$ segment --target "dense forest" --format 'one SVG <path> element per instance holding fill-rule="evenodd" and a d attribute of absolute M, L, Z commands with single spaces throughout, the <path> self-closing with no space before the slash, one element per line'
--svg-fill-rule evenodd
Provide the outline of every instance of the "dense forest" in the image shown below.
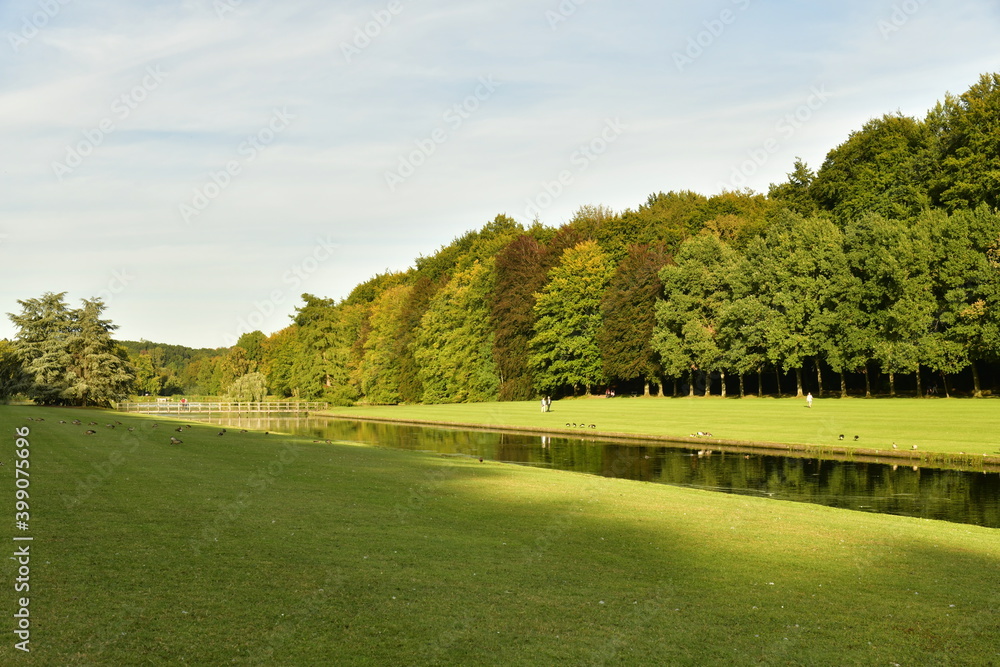
<path fill-rule="evenodd" d="M 136 393 L 224 394 L 247 390 L 346 404 L 518 400 L 599 392 L 681 394 L 836 393 L 982 394 L 994 387 L 1000 344 L 1000 74 L 988 74 L 960 96 L 947 95 L 922 120 L 896 113 L 872 119 L 830 152 L 816 171 L 797 159 L 785 183 L 773 184 L 767 194 L 739 191 L 706 196 L 688 191 L 655 192 L 636 208 L 617 212 L 602 206 L 582 206 L 568 223 L 554 229 L 537 221 L 526 227 L 502 214 L 400 272 L 380 274 L 360 284 L 342 301 L 305 294 L 290 326 L 268 336 L 253 331 L 228 350 L 188 350 L 162 345 L 128 343 L 128 358 L 137 375 Z M 17 341 L 0 350 L 0 363 L 19 345 Z"/>

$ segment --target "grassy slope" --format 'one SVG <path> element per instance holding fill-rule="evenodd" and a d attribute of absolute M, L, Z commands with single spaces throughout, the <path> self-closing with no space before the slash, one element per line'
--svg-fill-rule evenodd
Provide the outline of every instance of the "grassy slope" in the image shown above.
<path fill-rule="evenodd" d="M 333 408 L 328 412 L 343 416 L 445 421 L 480 424 L 564 428 L 567 422 L 595 424 L 598 431 L 681 437 L 700 431 L 711 432 L 715 438 L 835 446 L 855 446 L 889 450 L 894 442 L 903 450 L 917 444 L 920 451 L 986 454 L 1000 454 L 1000 403 L 992 399 L 973 400 L 947 399 L 816 399 L 812 409 L 806 409 L 804 400 L 797 399 L 641 398 L 593 398 L 555 401 L 551 413 L 543 414 L 535 402 Z M 837 440 L 840 433 L 846 436 L 844 441 Z M 861 436 L 854 444 L 853 435 Z"/>
<path fill-rule="evenodd" d="M 180 435 L 185 444 L 173 448 L 165 442 L 174 431 L 151 428 L 152 420 L 90 411 L 0 407 L 2 490 L 13 515 L 13 427 L 31 427 L 32 585 L 33 654 L 43 664 L 195 663 L 200 664 L 809 664 L 987 664 L 999 661 L 1000 539 L 996 530 L 700 491 L 377 448 L 317 444 L 301 439 L 256 433 L 216 435 L 218 429 L 197 425 Z M 134 433 L 97 426 L 94 437 L 59 421 L 79 415 L 106 423 L 115 418 L 137 427 Z M 0 646 L 0 663 L 11 664 L 13 638 Z M 16 596 L 9 585 L 2 605 L 12 614 Z M 4 580 L 12 582 L 15 565 L 4 558 Z M 25 420 L 42 413 L 44 423 Z"/>

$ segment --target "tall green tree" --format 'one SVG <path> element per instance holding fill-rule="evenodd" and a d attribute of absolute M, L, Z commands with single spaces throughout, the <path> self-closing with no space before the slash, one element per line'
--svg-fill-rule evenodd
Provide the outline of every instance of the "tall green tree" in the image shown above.
<path fill-rule="evenodd" d="M 401 379 L 401 350 L 396 344 L 403 335 L 401 317 L 413 287 L 406 285 L 399 285 L 386 290 L 372 303 L 369 318 L 369 332 L 364 344 L 364 353 L 358 371 L 361 390 L 368 402 L 379 404 L 397 404 L 401 399 L 400 389 Z"/>
<path fill-rule="evenodd" d="M 917 373 L 921 362 L 926 355 L 924 346 L 932 325 L 936 305 L 933 293 L 929 264 L 931 255 L 926 234 L 922 235 L 902 221 L 869 214 L 853 222 L 845 230 L 845 252 L 852 272 L 861 285 L 858 302 L 862 320 L 861 330 L 865 332 L 871 357 L 890 378 L 890 394 L 895 394 L 895 375 L 901 373 Z"/>
<path fill-rule="evenodd" d="M 76 312 L 75 334 L 70 339 L 73 380 L 65 395 L 82 405 L 110 405 L 127 398 L 134 388 L 135 371 L 128 360 L 127 351 L 111 338 L 111 333 L 119 327 L 108 320 L 100 318 L 105 307 L 100 299 L 83 299 L 83 307 Z"/>
<path fill-rule="evenodd" d="M 820 218 L 805 218 L 789 212 L 779 216 L 769 228 L 766 235 L 749 244 L 740 269 L 734 275 L 734 297 L 758 300 L 762 318 L 759 324 L 769 362 L 785 371 L 795 371 L 797 396 L 803 394 L 803 370 L 808 358 L 817 356 L 822 348 L 822 323 L 846 296 L 844 290 L 848 266 L 844 251 L 842 234 L 830 221 Z"/>
<path fill-rule="evenodd" d="M 533 373 L 536 390 L 545 393 L 555 393 L 569 386 L 575 393 L 606 381 L 596 336 L 601 327 L 601 302 L 613 272 L 613 266 L 595 241 L 585 241 L 563 253 L 560 263 L 549 272 L 547 285 L 536 296 L 536 311 L 535 333 L 529 344 L 530 348 L 529 364 Z"/>
<path fill-rule="evenodd" d="M 0 342 L 0 401 L 7 400 L 25 389 L 27 381 L 16 347 L 9 340 L 3 339 Z"/>
<path fill-rule="evenodd" d="M 852 133 L 844 143 L 829 152 L 809 190 L 824 210 L 831 211 L 842 225 L 867 213 L 876 213 L 891 219 L 906 219 L 914 216 L 930 204 L 929 183 L 932 168 L 931 133 L 926 123 L 896 113 L 871 120 L 860 130 Z"/>
<path fill-rule="evenodd" d="M 935 202 L 949 209 L 972 209 L 984 204 L 996 209 L 1000 206 L 1000 130 L 1000 73 L 982 74 L 977 83 L 960 96 L 947 95 L 944 101 L 929 112 L 927 122 L 935 138 L 934 144 L 937 172 L 931 186 L 931 192 Z"/>
<path fill-rule="evenodd" d="M 704 233 L 687 239 L 681 246 L 672 264 L 665 265 L 660 272 L 664 295 L 655 305 L 656 330 L 653 339 L 653 346 L 667 363 L 672 376 L 681 376 L 695 369 L 707 373 L 709 377 L 716 371 L 723 373 L 722 395 L 725 395 L 724 371 L 728 363 L 725 348 L 719 335 L 723 313 L 733 300 L 730 282 L 736 263 L 736 253 L 714 234 Z M 705 383 L 705 395 L 710 394 L 710 382 Z M 690 385 L 690 393 L 694 393 L 694 381 Z"/>
<path fill-rule="evenodd" d="M 431 300 L 415 338 L 413 353 L 419 367 L 420 379 L 424 388 L 423 402 L 428 403 L 445 403 L 496 400 L 500 382 L 493 356 L 493 333 L 490 326 L 489 312 L 489 294 L 495 281 L 490 264 L 477 262 L 470 267 L 456 274 Z"/>
<path fill-rule="evenodd" d="M 65 292 L 57 293 L 47 292 L 37 299 L 17 300 L 23 310 L 18 314 L 8 313 L 8 317 L 19 329 L 14 342 L 16 351 L 29 382 L 24 392 L 36 402 L 42 404 L 56 404 L 70 402 L 66 392 L 73 382 L 70 342 L 76 330 L 75 315 L 65 302 Z"/>
<path fill-rule="evenodd" d="M 136 355 L 130 355 L 129 360 L 135 370 L 135 388 L 136 392 L 142 395 L 157 396 L 162 388 L 162 378 L 154 364 L 152 356 L 147 352 L 142 352 Z"/>

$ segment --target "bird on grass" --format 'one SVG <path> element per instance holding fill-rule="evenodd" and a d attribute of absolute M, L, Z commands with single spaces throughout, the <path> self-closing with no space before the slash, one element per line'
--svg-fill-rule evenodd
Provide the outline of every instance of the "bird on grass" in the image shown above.
<path fill-rule="evenodd" d="M 591 424 L 590 423 L 589 428 L 594 429 L 596 429 L 596 425 L 595 424 Z"/>
<path fill-rule="evenodd" d="M 85 435 L 92 435 L 96 434 L 96 431 L 88 429 L 88 430 L 85 431 Z"/>
<path fill-rule="evenodd" d="M 130 432 L 134 432 L 135 428 L 130 426 L 127 430 Z"/>
<path fill-rule="evenodd" d="M 61 424 L 63 424 L 68 423 L 64 420 L 60 420 L 59 423 Z"/>
<path fill-rule="evenodd" d="M 843 441 L 845 437 L 844 434 L 840 434 L 838 437 L 838 440 Z"/>
<path fill-rule="evenodd" d="M 87 424 L 89 425 L 97 425 L 97 422 L 92 421 Z"/>
<path fill-rule="evenodd" d="M 918 448 L 918 446 L 916 445 L 912 445 L 911 450 L 917 450 Z"/>
<path fill-rule="evenodd" d="M 216 435 L 220 436 L 224 436 L 225 435 L 225 431 L 221 431 Z"/>
<path fill-rule="evenodd" d="M 897 447 L 896 443 L 892 443 L 892 448 L 894 449 L 898 449 L 898 445 Z"/>
<path fill-rule="evenodd" d="M 246 433 L 249 431 L 246 429 L 242 429 L 241 428 L 240 433 Z"/>
<path fill-rule="evenodd" d="M 853 441 L 858 441 L 859 439 L 859 435 L 854 435 L 853 439 L 855 440 Z"/>
<path fill-rule="evenodd" d="M 182 427 L 178 427 L 174 429 L 177 432 L 181 432 L 183 430 Z"/>
<path fill-rule="evenodd" d="M 180 440 L 174 437 L 170 437 L 170 443 L 171 445 L 175 445 L 182 444 L 183 441 Z"/>
<path fill-rule="evenodd" d="M 157 428 L 159 427 L 158 423 L 153 423 L 152 428 Z"/>

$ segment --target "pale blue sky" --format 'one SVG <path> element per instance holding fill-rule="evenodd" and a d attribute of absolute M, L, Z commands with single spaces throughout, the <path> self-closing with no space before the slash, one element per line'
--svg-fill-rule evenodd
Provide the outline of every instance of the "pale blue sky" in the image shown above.
<path fill-rule="evenodd" d="M 247 324 L 269 333 L 286 326 L 302 291 L 340 300 L 358 283 L 385 269 L 398 270 L 503 212 L 527 223 L 537 211 L 545 224 L 561 225 L 584 203 L 636 208 L 651 192 L 690 189 L 709 195 L 741 184 L 760 192 L 785 177 L 797 155 L 817 169 L 826 153 L 872 117 L 897 110 L 920 117 L 948 91 L 961 94 L 984 72 L 1000 71 L 1000 8 L 988 0 L 815 3 L 753 0 L 613 3 L 607 0 L 517 0 L 495 5 L 436 1 L 354 2 L 219 0 L 164 2 L 21 0 L 0 3 L 0 184 L 0 310 L 18 312 L 17 300 L 61 290 L 75 306 L 82 297 L 104 296 L 120 337 L 196 346 L 228 346 Z M 15 332 L 4 316 L 0 338 Z"/>

